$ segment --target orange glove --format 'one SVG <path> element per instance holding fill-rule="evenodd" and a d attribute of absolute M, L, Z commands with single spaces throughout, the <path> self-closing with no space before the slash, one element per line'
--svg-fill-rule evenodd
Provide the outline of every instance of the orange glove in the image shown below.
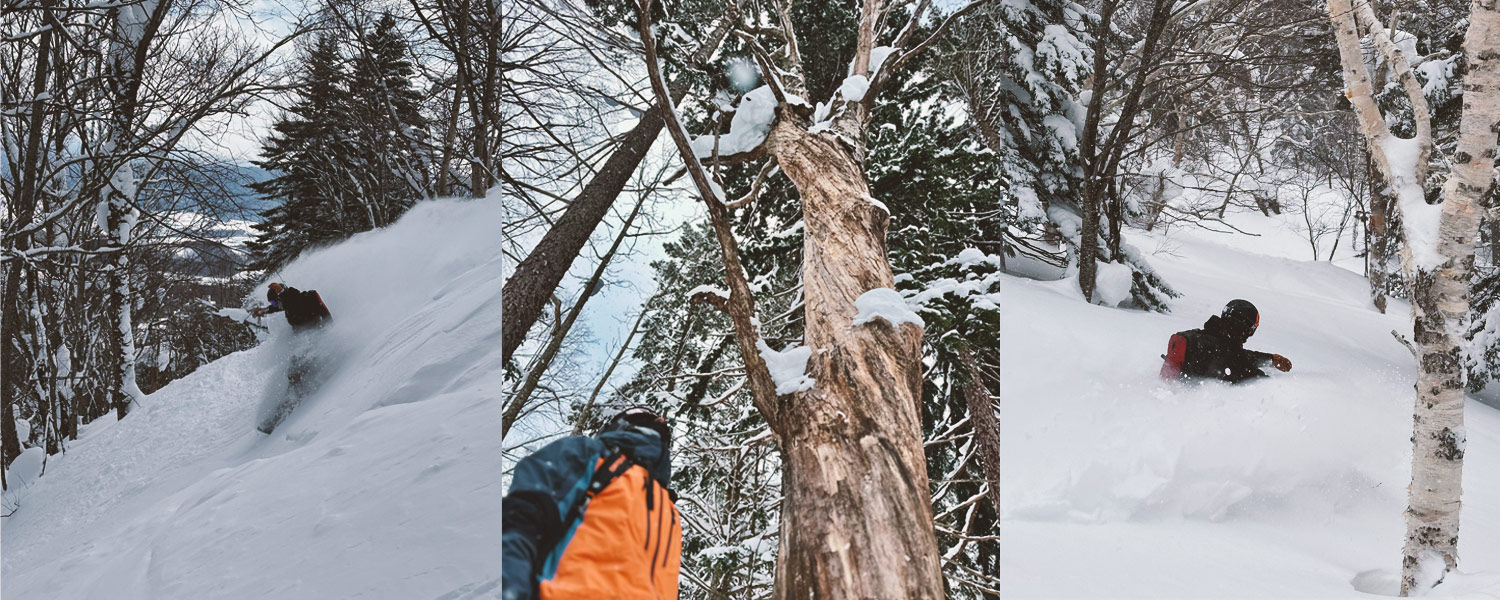
<path fill-rule="evenodd" d="M 251 311 L 251 315 L 258 318 L 262 317 L 265 313 L 266 307 L 259 307 Z"/>
<path fill-rule="evenodd" d="M 1283 356 L 1278 354 L 1273 354 L 1271 358 L 1272 363 L 1275 368 L 1281 371 L 1286 372 L 1290 371 L 1292 367 L 1292 364 L 1290 360 Z"/>

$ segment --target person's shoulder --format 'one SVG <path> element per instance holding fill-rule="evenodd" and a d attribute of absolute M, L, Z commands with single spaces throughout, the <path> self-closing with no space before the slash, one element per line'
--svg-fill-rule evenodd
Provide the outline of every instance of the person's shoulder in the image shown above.
<path fill-rule="evenodd" d="M 582 459 L 594 457 L 602 452 L 605 448 L 603 443 L 592 437 L 580 435 L 568 436 L 550 442 L 522 460 L 536 459 L 548 461 L 552 460 L 577 458 Z"/>

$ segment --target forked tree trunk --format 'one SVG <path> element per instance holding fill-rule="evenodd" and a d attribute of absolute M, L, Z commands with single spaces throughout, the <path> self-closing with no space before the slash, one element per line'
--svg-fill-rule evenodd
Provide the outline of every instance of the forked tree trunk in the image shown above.
<path fill-rule="evenodd" d="M 812 135 L 788 120 L 778 120 L 768 141 L 780 166 L 797 188 L 802 199 L 805 228 L 803 276 L 805 299 L 805 343 L 814 350 L 807 373 L 817 380 L 813 388 L 790 399 L 796 408 L 782 413 L 783 499 L 776 598 L 851 600 L 868 598 L 941 599 L 944 594 L 920 425 L 921 327 L 907 322 L 896 329 L 881 321 L 853 327 L 856 299 L 869 289 L 895 287 L 884 240 L 889 216 L 872 202 L 862 168 L 832 135 Z"/>
<path fill-rule="evenodd" d="M 1469 71 L 1463 79 L 1464 105 L 1451 175 L 1444 187 L 1442 212 L 1437 241 L 1438 254 L 1448 258 L 1433 273 L 1419 267 L 1411 274 L 1420 369 L 1413 441 L 1413 477 L 1408 491 L 1407 534 L 1403 555 L 1402 595 L 1434 583 L 1417 580 L 1424 562 L 1440 555 L 1448 571 L 1456 567 L 1465 435 L 1463 420 L 1465 374 L 1459 360 L 1461 336 L 1454 335 L 1469 312 L 1468 286 L 1484 196 L 1493 183 L 1496 145 L 1495 125 L 1500 119 L 1500 19 L 1494 0 L 1477 0 L 1471 4 L 1470 24 L 1464 42 Z"/>
<path fill-rule="evenodd" d="M 869 107 L 855 102 L 846 102 L 831 134 L 810 135 L 778 86 L 784 81 L 794 93 L 803 93 L 789 3 L 779 6 L 790 61 L 769 80 L 780 102 L 777 118 L 764 145 L 800 192 L 805 230 L 803 266 L 805 345 L 813 350 L 805 372 L 816 380 L 810 390 L 778 395 L 757 347 L 764 348 L 726 208 L 690 146 L 686 132 L 672 112 L 667 127 L 707 208 L 724 255 L 730 293 L 724 307 L 733 321 L 754 403 L 778 437 L 781 447 L 783 499 L 774 597 L 780 600 L 889 598 L 937 600 L 945 596 L 920 427 L 921 327 L 908 322 L 896 328 L 881 320 L 854 327 L 855 300 L 869 290 L 895 286 L 884 239 L 890 216 L 871 196 L 859 159 L 863 149 L 845 146 L 841 139 L 862 140 Z M 852 72 L 867 75 L 877 24 L 886 12 L 878 0 L 865 3 Z M 640 25 L 652 87 L 659 102 L 671 97 L 659 69 L 649 18 L 650 0 L 640 3 Z M 757 48 L 756 58 L 765 73 L 773 73 L 767 54 Z M 902 47 L 913 28 L 909 26 L 893 46 Z M 898 69 L 904 56 L 885 68 Z M 880 89 L 878 75 L 870 90 Z M 944 31 L 952 16 L 936 29 Z"/>
<path fill-rule="evenodd" d="M 1493 0 L 1477 0 L 1471 4 L 1470 22 L 1464 45 L 1469 70 L 1463 81 L 1464 105 L 1451 175 L 1445 185 L 1435 239 L 1429 243 L 1408 214 L 1406 243 L 1402 248 L 1403 273 L 1410 283 L 1418 373 L 1414 414 L 1412 480 L 1408 489 L 1407 534 L 1403 554 L 1401 594 L 1423 593 L 1441 581 L 1442 574 L 1456 567 L 1464 442 L 1463 415 L 1465 374 L 1460 359 L 1459 335 L 1454 335 L 1469 311 L 1468 283 L 1482 211 L 1481 200 L 1492 184 L 1496 144 L 1494 124 L 1500 121 L 1500 16 Z M 1411 69 L 1396 50 L 1368 5 L 1352 6 L 1351 0 L 1330 0 L 1329 7 L 1339 44 L 1347 91 L 1376 164 L 1393 183 L 1401 178 L 1384 150 L 1392 137 L 1373 99 L 1373 90 L 1359 53 L 1359 29 L 1362 24 L 1392 67 L 1412 102 L 1421 151 L 1413 170 L 1419 183 L 1431 141 L 1427 108 Z M 1404 211 L 1426 209 L 1418 192 L 1395 185 L 1396 199 Z M 1414 244 L 1433 244 L 1427 248 L 1414 248 Z"/>

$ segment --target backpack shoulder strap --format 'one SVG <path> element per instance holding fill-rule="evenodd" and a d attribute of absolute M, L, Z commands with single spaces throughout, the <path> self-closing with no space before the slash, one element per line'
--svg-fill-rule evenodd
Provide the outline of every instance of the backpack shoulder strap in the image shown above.
<path fill-rule="evenodd" d="M 632 459 L 618 448 L 611 446 L 606 446 L 605 452 L 588 460 L 599 461 L 596 468 L 591 464 L 592 473 L 587 484 L 562 517 L 561 521 L 563 530 L 562 536 L 540 554 L 546 557 L 535 565 L 534 578 L 539 582 L 552 577 L 555 573 L 563 549 L 570 539 L 590 501 L 616 478 L 636 464 Z"/>
<path fill-rule="evenodd" d="M 595 470 L 584 492 L 570 509 L 563 523 L 571 523 L 578 518 L 591 499 L 604 490 L 613 480 L 627 471 L 636 464 L 630 457 L 618 448 L 609 446 L 603 456 L 602 461 Z"/>

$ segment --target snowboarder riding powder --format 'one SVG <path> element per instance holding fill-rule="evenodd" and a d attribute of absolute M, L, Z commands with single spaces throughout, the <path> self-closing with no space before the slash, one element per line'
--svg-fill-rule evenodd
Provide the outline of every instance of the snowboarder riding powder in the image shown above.
<path fill-rule="evenodd" d="M 308 335 L 331 320 L 331 315 L 316 290 L 303 291 L 274 282 L 268 285 L 267 295 L 269 306 L 256 308 L 251 314 L 258 318 L 270 313 L 284 312 L 294 333 L 287 371 L 287 383 L 285 394 L 273 400 L 263 411 L 257 430 L 269 434 L 286 417 L 317 384 L 318 360 L 314 353 L 314 344 Z"/>
<path fill-rule="evenodd" d="M 256 308 L 251 314 L 258 318 L 270 313 L 284 312 L 289 323 L 296 331 L 311 326 L 318 326 L 331 316 L 316 290 L 303 291 L 272 282 L 268 287 L 267 294 L 268 306 Z"/>
<path fill-rule="evenodd" d="M 1165 379 L 1177 379 L 1189 376 L 1215 377 L 1232 383 L 1267 375 L 1260 367 L 1268 363 L 1284 372 L 1291 371 L 1291 361 L 1284 356 L 1244 349 L 1243 345 L 1255 332 L 1259 324 L 1259 313 L 1255 306 L 1246 300 L 1238 299 L 1229 302 L 1220 315 L 1210 317 L 1201 329 L 1182 331 L 1171 336 L 1160 374 Z"/>

